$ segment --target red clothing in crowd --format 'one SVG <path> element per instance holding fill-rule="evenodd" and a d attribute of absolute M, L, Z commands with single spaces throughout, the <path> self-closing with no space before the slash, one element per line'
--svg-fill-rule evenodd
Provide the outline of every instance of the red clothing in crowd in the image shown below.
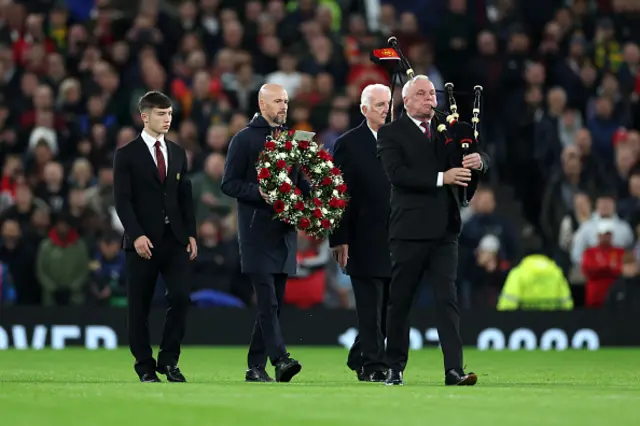
<path fill-rule="evenodd" d="M 613 282 L 620 276 L 623 262 L 624 249 L 608 246 L 596 246 L 587 249 L 584 253 L 582 260 L 582 269 L 583 273 L 587 279 L 585 290 L 585 306 L 593 308 L 602 307 L 608 291 Z"/>
<path fill-rule="evenodd" d="M 301 309 L 307 309 L 323 303 L 325 292 L 327 275 L 326 268 L 322 267 L 314 270 L 307 276 L 299 277 L 288 277 L 284 298 L 285 304 L 293 305 Z M 307 250 L 298 250 L 297 257 L 298 264 L 304 259 L 318 256 L 317 246 L 311 244 Z"/>

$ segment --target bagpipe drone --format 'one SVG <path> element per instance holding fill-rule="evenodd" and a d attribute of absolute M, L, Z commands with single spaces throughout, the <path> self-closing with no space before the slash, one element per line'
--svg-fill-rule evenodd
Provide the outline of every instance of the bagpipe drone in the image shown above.
<path fill-rule="evenodd" d="M 449 106 L 450 114 L 433 107 L 435 114 L 436 130 L 444 136 L 447 154 L 451 167 L 461 167 L 463 157 L 479 151 L 478 141 L 479 137 L 480 107 L 483 88 L 477 84 L 472 92 L 474 97 L 471 124 L 459 120 L 458 106 L 454 94 L 454 84 L 449 82 L 445 84 L 444 90 L 435 90 L 439 93 L 446 93 Z M 370 59 L 377 64 L 389 63 L 396 64 L 410 80 L 416 76 L 409 62 L 400 49 L 396 37 L 391 36 L 388 41 L 391 48 L 376 49 L 371 52 Z M 404 84 L 401 72 L 394 70 L 392 74 L 391 90 L 393 94 L 397 78 L 401 86 Z M 462 206 L 468 206 L 467 188 L 463 186 L 461 201 Z M 394 115 L 393 95 L 386 120 L 394 120 Z"/>

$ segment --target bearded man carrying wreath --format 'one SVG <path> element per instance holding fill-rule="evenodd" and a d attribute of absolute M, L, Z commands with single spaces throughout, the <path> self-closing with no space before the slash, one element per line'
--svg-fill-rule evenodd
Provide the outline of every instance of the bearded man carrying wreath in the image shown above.
<path fill-rule="evenodd" d="M 296 272 L 297 231 L 294 226 L 274 218 L 275 210 L 269 201 L 269 195 L 259 185 L 256 164 L 265 146 L 266 139 L 283 131 L 286 120 L 289 100 L 287 93 L 281 85 L 265 84 L 259 91 L 259 109 L 247 126 L 235 135 L 230 141 L 221 188 L 223 193 L 238 200 L 238 233 L 242 272 L 250 277 L 255 291 L 258 309 L 248 351 L 248 367 L 244 380 L 252 382 L 273 382 L 266 370 L 267 356 L 275 369 L 275 381 L 288 383 L 302 368 L 301 364 L 290 356 L 286 348 L 281 330 L 279 316 L 284 297 L 287 278 Z M 303 194 L 309 194 L 312 188 L 298 167 L 292 167 L 287 176 Z"/>

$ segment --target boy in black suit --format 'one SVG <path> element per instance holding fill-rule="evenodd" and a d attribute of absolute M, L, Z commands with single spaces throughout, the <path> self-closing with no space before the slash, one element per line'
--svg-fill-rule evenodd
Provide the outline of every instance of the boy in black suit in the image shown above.
<path fill-rule="evenodd" d="M 139 108 L 144 126 L 141 135 L 117 151 L 114 160 L 114 190 L 116 211 L 124 227 L 123 247 L 126 253 L 126 271 L 128 295 L 128 317 L 130 349 L 136 360 L 135 369 L 142 382 L 159 382 L 156 371 L 166 375 L 168 382 L 186 382 L 178 366 L 181 342 L 184 336 L 187 310 L 190 303 L 188 274 L 189 270 L 188 261 L 197 257 L 196 226 L 192 196 L 191 183 L 186 179 L 187 161 L 185 150 L 177 144 L 164 139 L 171 125 L 172 115 L 171 100 L 165 95 L 156 91 L 145 94 L 139 101 Z M 167 290 L 168 309 L 157 364 L 153 357 L 149 336 L 148 317 L 158 273 L 162 274 Z"/>

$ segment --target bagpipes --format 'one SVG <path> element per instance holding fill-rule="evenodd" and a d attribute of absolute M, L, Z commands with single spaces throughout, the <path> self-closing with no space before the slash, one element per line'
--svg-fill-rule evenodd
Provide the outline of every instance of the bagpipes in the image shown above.
<path fill-rule="evenodd" d="M 437 93 L 446 93 L 449 105 L 450 114 L 433 107 L 436 117 L 436 130 L 445 137 L 445 144 L 450 167 L 462 167 L 462 160 L 464 156 L 478 151 L 478 146 L 481 98 L 483 90 L 482 86 L 476 85 L 473 91 L 474 98 L 471 123 L 460 121 L 457 104 L 454 94 L 454 84 L 448 81 L 443 90 L 436 90 Z M 397 38 L 393 36 L 387 40 L 391 48 L 377 49 L 372 51 L 370 57 L 373 62 L 379 64 L 386 62 L 398 64 L 410 80 L 416 76 L 413 68 L 398 46 Z M 388 122 L 394 120 L 393 90 L 397 79 L 399 79 L 400 85 L 404 84 L 401 72 L 393 71 L 391 84 L 392 96 L 387 117 Z M 469 203 L 466 187 L 462 187 L 461 204 L 466 207 Z"/>

